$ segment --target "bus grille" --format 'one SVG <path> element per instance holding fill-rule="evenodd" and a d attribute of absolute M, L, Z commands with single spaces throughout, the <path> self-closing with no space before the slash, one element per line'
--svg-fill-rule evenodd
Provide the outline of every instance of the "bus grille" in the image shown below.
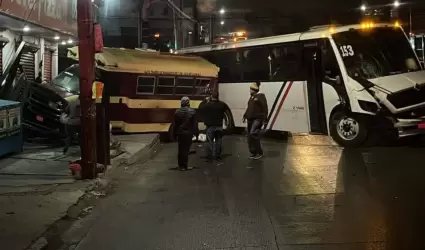
<path fill-rule="evenodd" d="M 409 88 L 409 89 L 399 92 L 388 95 L 387 99 L 397 108 L 402 108 L 419 104 L 425 102 L 425 88 L 416 89 L 414 88 Z"/>

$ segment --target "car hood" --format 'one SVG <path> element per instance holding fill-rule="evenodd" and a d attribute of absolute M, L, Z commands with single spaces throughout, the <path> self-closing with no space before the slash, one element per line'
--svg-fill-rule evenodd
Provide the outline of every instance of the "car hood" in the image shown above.
<path fill-rule="evenodd" d="M 391 92 L 397 92 L 413 87 L 418 84 L 421 85 L 425 85 L 425 71 L 416 71 L 418 72 L 413 72 L 395 75 L 387 76 L 368 80 L 371 82 Z"/>
<path fill-rule="evenodd" d="M 58 95 L 64 99 L 68 99 L 76 95 L 78 95 L 77 94 L 69 92 L 64 89 L 52 84 L 43 84 L 39 86 L 42 87 L 49 90 L 49 91 L 53 92 Z"/>

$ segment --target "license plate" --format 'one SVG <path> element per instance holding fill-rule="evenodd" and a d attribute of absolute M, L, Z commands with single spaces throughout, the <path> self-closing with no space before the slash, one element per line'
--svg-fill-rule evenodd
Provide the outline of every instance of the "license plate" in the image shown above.
<path fill-rule="evenodd" d="M 43 122 L 44 121 L 44 117 L 39 115 L 37 115 L 36 118 L 37 121 Z"/>

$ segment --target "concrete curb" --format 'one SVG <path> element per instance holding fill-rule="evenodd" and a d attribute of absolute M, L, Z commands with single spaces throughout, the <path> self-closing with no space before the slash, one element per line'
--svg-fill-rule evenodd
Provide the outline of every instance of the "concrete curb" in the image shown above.
<path fill-rule="evenodd" d="M 130 154 L 126 152 L 122 154 L 111 160 L 111 167 L 113 168 L 117 167 L 121 165 L 130 165 L 135 163 L 138 162 L 144 158 L 148 159 L 158 148 L 160 145 L 160 137 L 158 133 L 149 143 L 136 152 L 132 154 Z"/>

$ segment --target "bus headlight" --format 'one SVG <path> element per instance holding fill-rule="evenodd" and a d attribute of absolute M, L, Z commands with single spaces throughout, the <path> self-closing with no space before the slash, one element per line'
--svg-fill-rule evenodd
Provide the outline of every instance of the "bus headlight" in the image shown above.
<path fill-rule="evenodd" d="M 367 101 L 359 100 L 358 102 L 360 107 L 365 111 L 373 113 L 377 113 L 379 109 L 379 107 L 376 103 Z"/>

